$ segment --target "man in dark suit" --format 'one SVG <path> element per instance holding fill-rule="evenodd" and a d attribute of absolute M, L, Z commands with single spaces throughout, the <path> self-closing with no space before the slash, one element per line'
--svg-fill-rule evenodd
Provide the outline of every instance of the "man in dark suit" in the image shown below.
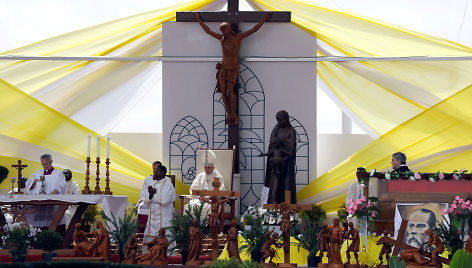
<path fill-rule="evenodd" d="M 392 163 L 393 172 L 406 172 L 410 170 L 406 164 L 406 156 L 405 154 L 401 152 L 397 152 L 397 153 L 392 154 L 392 158 L 391 165 Z"/>

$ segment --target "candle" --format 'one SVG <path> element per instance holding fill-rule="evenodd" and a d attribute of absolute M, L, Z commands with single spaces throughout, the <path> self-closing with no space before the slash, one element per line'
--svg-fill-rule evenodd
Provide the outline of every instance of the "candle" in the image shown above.
<path fill-rule="evenodd" d="M 101 157 L 100 156 L 100 136 L 97 136 L 97 158 Z"/>
<path fill-rule="evenodd" d="M 88 135 L 88 140 L 87 153 L 87 157 L 90 157 L 91 141 L 91 136 L 93 135 L 89 134 Z"/>
<path fill-rule="evenodd" d="M 111 140 L 110 136 L 107 136 L 107 154 L 106 158 L 109 159 L 110 155 L 110 138 Z"/>

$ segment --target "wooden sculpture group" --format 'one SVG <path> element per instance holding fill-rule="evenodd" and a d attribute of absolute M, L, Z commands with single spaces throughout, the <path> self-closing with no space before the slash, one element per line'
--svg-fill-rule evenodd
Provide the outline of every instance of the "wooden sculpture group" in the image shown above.
<path fill-rule="evenodd" d="M 80 223 L 75 224 L 75 231 L 73 235 L 73 240 L 75 244 L 74 252 L 77 257 L 94 257 L 103 258 L 104 261 L 111 261 L 110 248 L 110 241 L 108 232 L 101 222 L 97 222 L 96 225 L 98 231 L 93 231 L 94 241 L 92 244 L 83 230 L 80 230 Z"/>

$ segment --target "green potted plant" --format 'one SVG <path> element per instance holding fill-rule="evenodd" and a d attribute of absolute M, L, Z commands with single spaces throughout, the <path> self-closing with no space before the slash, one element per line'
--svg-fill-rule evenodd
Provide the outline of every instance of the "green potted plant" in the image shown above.
<path fill-rule="evenodd" d="M 320 261 L 320 257 L 315 255 L 319 249 L 319 238 L 318 236 L 325 218 L 326 213 L 321 213 L 317 214 L 321 217 L 312 217 L 312 221 L 307 213 L 304 213 L 304 223 L 302 224 L 293 225 L 291 229 L 291 236 L 295 238 L 298 242 L 298 252 L 301 247 L 308 251 L 307 261 L 309 267 L 316 267 Z"/>
<path fill-rule="evenodd" d="M 173 252 L 178 249 L 180 250 L 182 258 L 182 264 L 185 266 L 188 254 L 189 232 L 190 227 L 192 223 L 194 217 L 197 219 L 200 228 L 203 234 L 205 235 L 209 233 L 208 228 L 207 230 L 208 221 L 206 217 L 201 220 L 201 214 L 203 207 L 203 201 L 200 207 L 193 206 L 194 215 L 193 217 L 190 210 L 190 206 L 186 209 L 184 215 L 176 215 L 171 221 L 171 225 L 166 228 L 170 233 L 170 239 L 169 244 L 176 245 L 168 250 L 171 252 Z"/>
<path fill-rule="evenodd" d="M 262 217 L 255 217 L 249 214 L 244 216 L 243 221 L 244 227 L 241 231 L 241 236 L 246 240 L 240 244 L 242 244 L 239 249 L 241 252 L 245 251 L 250 253 L 252 260 L 259 263 L 262 256 L 261 250 L 263 245 L 266 241 L 265 234 L 269 231 L 269 227 L 263 224 L 264 218 Z"/>
<path fill-rule="evenodd" d="M 317 222 L 320 220 L 324 220 L 326 217 L 326 213 L 319 205 L 313 204 L 311 210 L 302 210 L 300 213 L 300 217 L 303 218 L 305 214 L 306 215 L 308 216 L 309 222 Z"/>
<path fill-rule="evenodd" d="M 54 250 L 61 248 L 63 240 L 63 237 L 58 233 L 54 231 L 50 230 L 46 230 L 41 232 L 36 236 L 37 243 L 36 241 L 37 246 L 47 252 L 48 253 L 42 253 L 42 260 L 48 262 L 52 260 L 52 258 L 57 257 L 57 253 L 53 253 Z"/>
<path fill-rule="evenodd" d="M 443 217 L 444 222 L 438 222 L 436 227 L 434 227 L 434 232 L 441 238 L 443 242 L 445 247 L 449 253 L 449 258 L 452 258 L 455 252 L 463 248 L 465 243 L 464 242 L 465 231 L 461 232 L 453 227 L 452 228 L 451 221 Z"/>
<path fill-rule="evenodd" d="M 8 249 L 9 249 L 13 262 L 26 262 L 27 249 L 32 247 L 32 245 L 35 240 L 37 232 L 38 232 L 36 228 L 30 226 L 25 223 L 12 223 L 4 226 L 4 232 L 2 236 L 2 247 Z"/>
<path fill-rule="evenodd" d="M 111 240 L 117 243 L 118 249 L 119 261 L 122 262 L 124 255 L 126 244 L 133 233 L 135 233 L 138 223 L 136 218 L 133 218 L 134 215 L 131 213 L 125 213 L 124 218 L 118 218 L 117 220 L 113 214 L 111 220 L 102 210 L 101 216 L 105 221 Z"/>
<path fill-rule="evenodd" d="M 90 232 L 91 226 L 95 223 L 96 219 L 96 218 L 99 214 L 99 212 L 96 206 L 97 205 L 89 205 L 85 211 L 83 216 L 84 224 L 82 228 L 80 228 L 86 232 Z"/>

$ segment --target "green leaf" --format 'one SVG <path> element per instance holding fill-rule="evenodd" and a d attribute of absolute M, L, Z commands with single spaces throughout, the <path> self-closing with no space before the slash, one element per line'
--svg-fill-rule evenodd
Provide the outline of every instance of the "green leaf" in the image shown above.
<path fill-rule="evenodd" d="M 405 260 L 399 261 L 397 256 L 391 256 L 388 261 L 390 268 L 406 268 L 406 265 L 404 261 Z"/>
<path fill-rule="evenodd" d="M 452 259 L 450 263 L 450 268 L 462 268 L 471 267 L 472 263 L 472 254 L 468 254 L 465 250 L 457 250 Z"/>

